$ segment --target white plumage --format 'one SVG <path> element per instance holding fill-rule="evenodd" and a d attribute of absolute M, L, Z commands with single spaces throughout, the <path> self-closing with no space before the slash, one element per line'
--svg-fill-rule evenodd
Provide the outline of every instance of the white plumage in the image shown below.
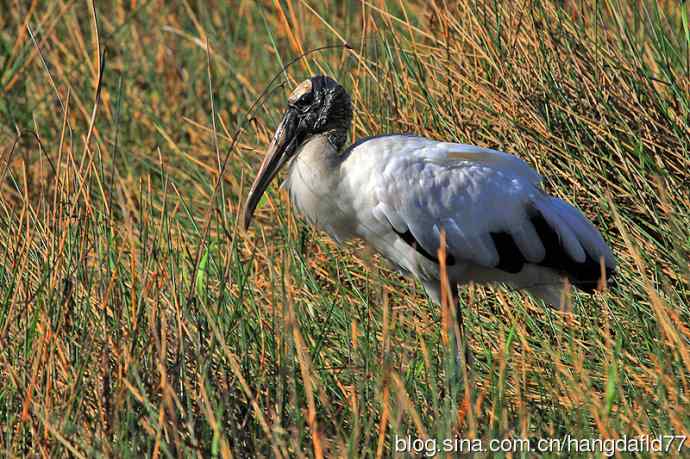
<path fill-rule="evenodd" d="M 348 113 L 338 112 L 332 130 L 312 127 L 298 116 L 309 117 L 308 108 L 289 122 L 284 121 L 279 131 L 284 131 L 283 126 L 305 126 L 308 133 L 277 166 L 291 160 L 286 184 L 293 206 L 311 222 L 323 228 L 337 241 L 361 237 L 402 272 L 418 278 L 434 301 L 440 302 L 438 250 L 441 242 L 441 230 L 446 232 L 449 281 L 453 284 L 500 282 L 523 289 L 553 305 L 559 305 L 564 278 L 590 293 L 598 282 L 602 261 L 609 276 L 615 267 L 614 257 L 596 228 L 576 209 L 562 200 L 546 195 L 540 188 L 541 177 L 521 159 L 506 153 L 470 145 L 441 142 L 409 135 L 392 135 L 369 138 L 343 150 L 340 124 L 350 125 Z M 301 92 L 290 97 L 297 101 L 311 90 L 310 107 L 319 103 L 318 91 L 343 89 L 330 79 L 316 81 L 314 76 L 309 85 L 302 84 Z M 252 191 L 252 198 L 264 185 L 260 178 L 276 175 L 266 158 Z M 320 102 L 320 121 L 329 120 L 326 96 Z M 253 209 L 251 198 L 244 224 L 249 223 Z M 276 138 L 270 150 L 276 150 L 286 139 Z M 338 99 L 334 96 L 329 102 L 334 105 Z"/>
<path fill-rule="evenodd" d="M 323 178 L 323 149 L 331 147 L 318 137 L 306 142 L 293 160 L 286 184 L 295 207 L 311 222 L 321 226 L 338 241 L 357 237 L 365 240 L 401 271 L 419 278 L 435 301 L 439 301 L 439 266 L 399 237 L 408 231 L 429 255 L 435 255 L 440 245 L 440 231 L 446 231 L 447 251 L 457 262 L 447 268 L 450 280 L 461 285 L 470 282 L 504 282 L 516 288 L 524 288 L 556 306 L 560 299 L 562 284 L 561 274 L 535 264 L 545 259 L 545 248 L 528 216 L 531 209 L 537 209 L 561 238 L 566 253 L 576 262 L 584 263 L 588 254 L 594 261 L 603 256 L 607 266 L 612 269 L 616 261 L 598 232 L 580 212 L 560 199 L 547 196 L 539 187 L 541 177 L 523 161 L 506 153 L 469 145 L 440 142 L 414 136 L 392 135 L 365 140 L 346 151 L 326 182 Z M 527 261 L 536 263 L 514 275 L 494 268 L 499 262 L 499 254 L 490 233 L 509 232 Z"/>

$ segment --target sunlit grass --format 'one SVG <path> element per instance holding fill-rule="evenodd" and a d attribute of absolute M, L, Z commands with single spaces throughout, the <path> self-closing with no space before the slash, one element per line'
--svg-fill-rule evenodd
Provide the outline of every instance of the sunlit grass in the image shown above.
<path fill-rule="evenodd" d="M 32 2 L 0 14 L 0 284 L 0 448 L 6 455 L 79 456 L 393 456 L 396 435 L 426 438 L 601 437 L 690 433 L 690 230 L 690 68 L 687 8 L 677 2 L 520 2 L 462 1 L 449 8 L 425 2 L 284 2 L 96 2 L 98 22 L 84 2 Z M 247 189 L 293 86 L 317 71 L 332 75 L 351 92 L 355 109 L 351 139 L 387 132 L 414 132 L 434 138 L 477 144 L 515 153 L 537 168 L 550 192 L 577 205 L 596 223 L 614 249 L 619 265 L 616 281 L 604 294 L 573 296 L 573 314 L 561 314 L 508 289 L 471 287 L 461 290 L 466 332 L 474 357 L 466 382 L 460 380 L 442 328 L 442 313 L 413 281 L 399 277 L 358 241 L 340 247 L 293 215 L 277 186 L 272 188 L 250 231 L 242 232 L 236 223 Z M 349 44 L 312 53 L 282 72 L 280 68 L 304 51 L 345 41 Z M 275 74 L 282 75 L 253 113 L 248 112 Z M 97 101 L 100 55 L 106 60 Z"/>

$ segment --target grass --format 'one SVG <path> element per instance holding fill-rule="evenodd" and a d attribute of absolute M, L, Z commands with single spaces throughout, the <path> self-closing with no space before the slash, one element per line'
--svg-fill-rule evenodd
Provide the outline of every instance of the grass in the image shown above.
<path fill-rule="evenodd" d="M 144 1 L 87 3 L 63 0 L 19 2 L 0 15 L 0 260 L 0 451 L 9 456 L 344 456 L 394 456 L 397 438 L 443 439 L 540 438 L 610 438 L 690 434 L 690 60 L 687 3 L 609 0 L 591 1 L 521 0 L 517 3 L 464 0 L 448 6 L 445 2 L 349 1 L 176 2 Z M 469 343 L 476 358 L 464 383 L 456 374 L 441 314 L 413 281 L 398 277 L 358 241 L 339 247 L 293 215 L 282 192 L 273 186 L 248 233 L 237 227 L 239 210 L 292 86 L 317 71 L 330 74 L 351 90 L 355 111 L 351 138 L 401 130 L 515 152 L 545 176 L 545 189 L 581 207 L 610 241 L 619 262 L 617 281 L 607 293 L 574 296 L 572 314 L 553 312 L 525 295 L 500 288 L 468 287 L 461 298 Z M 349 43 L 312 53 L 282 71 L 282 66 L 309 49 Z M 251 108 L 274 75 L 280 78 L 252 112 Z M 504 457 L 532 457 L 523 450 Z"/>

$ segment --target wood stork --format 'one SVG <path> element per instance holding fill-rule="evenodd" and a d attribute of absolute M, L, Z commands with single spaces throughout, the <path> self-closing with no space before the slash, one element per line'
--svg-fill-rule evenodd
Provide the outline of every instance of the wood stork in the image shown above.
<path fill-rule="evenodd" d="M 577 209 L 560 199 L 547 195 L 540 188 L 541 176 L 519 158 L 506 153 L 476 146 L 436 141 L 412 135 L 383 135 L 363 139 L 344 149 L 352 116 L 351 98 L 342 86 L 328 76 L 315 76 L 299 84 L 289 97 L 286 111 L 251 187 L 243 217 L 243 227 L 248 228 L 258 202 L 271 181 L 285 164 L 290 164 L 286 185 L 293 206 L 312 223 L 319 226 L 338 242 L 351 238 L 362 238 L 401 272 L 418 278 L 433 301 L 441 303 L 439 252 L 442 230 L 446 235 L 447 275 L 451 285 L 474 283 L 503 283 L 517 289 L 523 289 L 554 307 L 560 304 L 566 279 L 581 290 L 592 293 L 601 281 L 602 273 L 608 278 L 614 272 L 615 260 L 611 251 L 593 224 Z"/>

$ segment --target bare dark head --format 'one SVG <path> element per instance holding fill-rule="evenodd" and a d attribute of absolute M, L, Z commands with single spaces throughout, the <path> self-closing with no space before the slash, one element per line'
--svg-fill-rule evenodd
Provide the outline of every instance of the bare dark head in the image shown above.
<path fill-rule="evenodd" d="M 352 109 L 349 95 L 341 85 L 328 76 L 318 75 L 304 81 L 296 87 L 288 98 L 287 109 L 280 124 L 277 128 L 272 141 L 249 193 L 243 216 L 243 225 L 245 229 L 249 226 L 254 211 L 262 195 L 279 170 L 299 151 L 299 146 L 313 135 L 326 135 L 336 149 L 340 150 L 345 143 L 352 116 Z"/>
<path fill-rule="evenodd" d="M 306 80 L 296 87 L 288 98 L 288 113 L 291 109 L 296 113 L 300 121 L 300 126 L 307 136 L 322 133 L 328 133 L 338 150 L 346 140 L 346 133 L 351 121 L 352 111 L 350 97 L 343 87 L 337 82 L 328 76 L 318 75 Z"/>

